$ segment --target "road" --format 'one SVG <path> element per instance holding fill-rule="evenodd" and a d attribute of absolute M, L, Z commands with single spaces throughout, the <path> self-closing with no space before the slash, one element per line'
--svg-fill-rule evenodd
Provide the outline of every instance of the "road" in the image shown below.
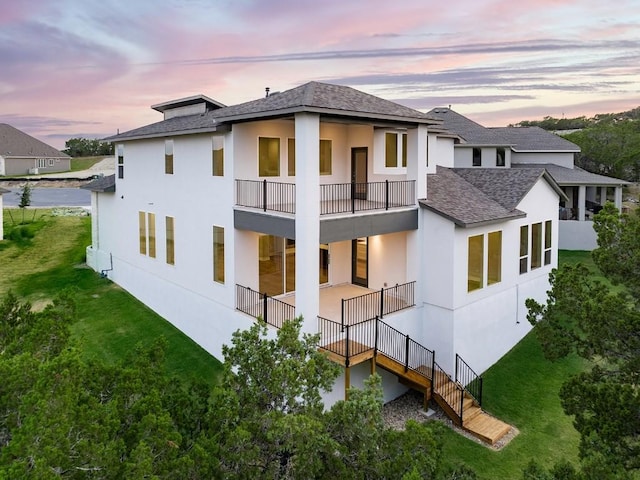
<path fill-rule="evenodd" d="M 76 188 L 47 188 L 34 186 L 31 191 L 31 207 L 59 207 L 63 206 L 74 207 L 89 207 L 91 204 L 91 192 L 87 190 Z M 3 194 L 3 202 L 5 206 L 18 206 L 20 202 L 21 188 L 6 188 L 10 193 Z"/>

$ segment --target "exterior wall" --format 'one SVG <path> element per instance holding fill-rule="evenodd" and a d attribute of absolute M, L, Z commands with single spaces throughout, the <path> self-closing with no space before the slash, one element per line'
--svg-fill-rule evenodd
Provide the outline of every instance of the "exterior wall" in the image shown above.
<path fill-rule="evenodd" d="M 567 220 L 559 222 L 559 232 L 560 236 L 559 243 L 559 249 L 566 250 L 578 250 L 591 251 L 598 247 L 597 240 L 597 235 L 593 227 L 593 221 L 574 221 Z"/>
<path fill-rule="evenodd" d="M 427 173 L 436 173 L 436 167 L 438 165 L 449 168 L 453 168 L 455 163 L 454 156 L 454 139 L 446 137 L 438 137 L 435 135 L 429 135 L 429 155 Z"/>
<path fill-rule="evenodd" d="M 511 162 L 515 164 L 555 164 L 567 168 L 574 169 L 574 152 L 569 152 L 565 153 L 561 152 L 512 152 Z"/>
<path fill-rule="evenodd" d="M 512 161 L 512 153 L 510 148 L 504 146 L 505 154 L 505 165 L 501 167 L 496 166 L 497 151 L 497 147 L 475 147 L 481 149 L 481 166 L 473 167 L 472 161 L 473 159 L 473 146 L 457 145 L 454 151 L 454 164 L 455 168 L 510 168 Z"/>
<path fill-rule="evenodd" d="M 0 176 L 2 176 L 6 175 L 5 168 L 5 160 L 3 156 L 1 154 L 0 156 Z"/>
<path fill-rule="evenodd" d="M 39 173 L 46 173 L 61 172 L 70 170 L 70 159 L 63 159 L 57 158 L 53 159 L 55 165 L 49 166 L 49 158 L 46 158 L 45 167 L 38 167 L 38 158 L 13 158 L 9 157 L 4 159 L 4 173 L 2 172 L 2 168 L 0 168 L 0 175 L 4 174 L 8 176 L 13 175 L 25 175 L 31 173 L 33 168 L 37 168 Z"/>

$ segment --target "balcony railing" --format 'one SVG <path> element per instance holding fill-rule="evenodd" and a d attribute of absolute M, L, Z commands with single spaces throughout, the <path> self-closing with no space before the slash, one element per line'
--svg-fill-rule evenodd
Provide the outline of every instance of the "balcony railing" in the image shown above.
<path fill-rule="evenodd" d="M 257 319 L 260 318 L 268 324 L 280 329 L 285 321 L 295 319 L 295 306 L 289 304 L 269 296 L 265 293 L 261 293 L 253 290 L 251 288 L 236 284 L 236 309 Z"/>
<path fill-rule="evenodd" d="M 402 284 L 398 284 L 394 286 L 369 293 L 360 296 L 347 299 L 342 299 L 342 325 L 348 325 L 372 319 L 377 317 L 384 318 L 384 316 L 414 306 L 415 281 Z"/>
<path fill-rule="evenodd" d="M 320 185 L 320 214 L 323 215 L 376 210 L 385 210 L 416 205 L 415 186 L 414 180 L 395 181 L 387 180 L 382 182 L 327 184 Z M 296 186 L 292 183 L 271 182 L 266 180 L 258 181 L 237 179 L 236 184 L 236 205 L 270 211 L 294 214 L 296 210 Z"/>

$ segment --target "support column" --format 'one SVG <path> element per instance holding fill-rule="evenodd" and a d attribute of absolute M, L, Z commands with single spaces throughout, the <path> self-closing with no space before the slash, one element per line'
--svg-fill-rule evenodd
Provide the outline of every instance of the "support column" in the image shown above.
<path fill-rule="evenodd" d="M 578 221 L 585 221 L 585 212 L 586 190 L 586 186 L 582 185 L 578 187 Z"/>
<path fill-rule="evenodd" d="M 606 186 L 602 186 L 601 188 L 600 186 L 600 203 L 603 207 L 605 205 L 607 198 L 607 188 Z"/>
<path fill-rule="evenodd" d="M 302 315 L 304 319 L 302 331 L 308 333 L 317 333 L 317 317 L 319 313 L 319 257 L 320 235 L 319 216 L 320 212 L 319 197 L 319 132 L 320 124 L 318 115 L 306 113 L 296 113 L 295 118 L 296 189 L 296 213 L 295 217 L 296 251 L 295 269 L 296 273 L 296 316 Z"/>
<path fill-rule="evenodd" d="M 622 187 L 618 186 L 616 187 L 615 188 L 615 205 L 619 212 L 622 208 Z"/>
<path fill-rule="evenodd" d="M 350 380 L 350 367 L 345 367 L 345 400 L 348 400 L 348 392 L 351 385 Z"/>

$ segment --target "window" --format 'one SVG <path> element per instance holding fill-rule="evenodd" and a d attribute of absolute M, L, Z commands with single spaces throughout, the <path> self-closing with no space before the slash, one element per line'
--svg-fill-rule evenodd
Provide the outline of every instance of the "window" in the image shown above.
<path fill-rule="evenodd" d="M 398 159 L 401 158 L 401 167 L 406 167 L 407 163 L 407 135 L 390 132 L 385 132 L 385 167 L 390 168 L 398 168 Z M 399 140 L 398 136 L 402 136 Z"/>
<path fill-rule="evenodd" d="M 214 136 L 212 139 L 212 176 L 224 176 L 224 138 L 220 136 Z"/>
<path fill-rule="evenodd" d="M 280 176 L 280 139 L 278 138 L 259 137 L 259 176 L 263 177 L 268 176 Z"/>
<path fill-rule="evenodd" d="M 545 230 L 544 253 L 544 265 L 548 265 L 551 264 L 552 249 L 552 223 L 550 219 L 545 222 Z"/>
<path fill-rule="evenodd" d="M 529 251 L 528 247 L 529 243 L 529 229 L 528 225 L 524 225 L 520 227 L 520 250 L 519 254 L 520 260 L 520 265 L 519 270 L 521 274 L 527 273 L 528 269 L 528 259 Z"/>
<path fill-rule="evenodd" d="M 484 239 L 484 235 L 469 236 L 468 243 L 468 292 L 483 288 L 483 279 Z"/>
<path fill-rule="evenodd" d="M 124 179 L 124 145 L 122 144 L 118 144 L 116 149 L 117 153 L 118 178 L 122 179 L 123 177 Z"/>
<path fill-rule="evenodd" d="M 488 260 L 487 265 L 488 269 L 487 280 L 487 284 L 490 285 L 501 282 L 501 269 L 502 235 L 502 231 L 488 233 Z"/>
<path fill-rule="evenodd" d="M 477 166 L 481 166 L 481 149 L 479 148 L 473 148 L 472 151 L 472 166 L 476 167 Z"/>
<path fill-rule="evenodd" d="M 295 176 L 295 158 L 296 160 L 295 151 L 295 138 L 289 138 L 287 143 L 288 157 L 288 176 Z"/>
<path fill-rule="evenodd" d="M 174 218 L 166 215 L 165 219 L 166 233 L 166 263 L 171 265 L 175 265 L 175 257 L 174 234 Z"/>
<path fill-rule="evenodd" d="M 140 254 L 155 258 L 156 256 L 156 246 L 155 223 L 155 214 L 139 211 L 139 248 Z"/>
<path fill-rule="evenodd" d="M 225 280 L 224 246 L 224 227 L 213 226 L 213 280 L 218 283 L 224 284 Z"/>
<path fill-rule="evenodd" d="M 37 159 L 37 168 L 46 168 L 46 159 L 42 158 L 38 158 L 40 159 Z"/>
<path fill-rule="evenodd" d="M 504 167 L 505 165 L 505 149 L 501 147 L 496 149 L 496 166 L 500 167 Z"/>
<path fill-rule="evenodd" d="M 174 174 L 173 165 L 173 161 L 174 157 L 173 152 L 173 140 L 165 140 L 165 174 Z"/>
<path fill-rule="evenodd" d="M 402 167 L 406 167 L 407 165 L 407 136 L 406 134 L 402 134 Z"/>
<path fill-rule="evenodd" d="M 145 255 L 147 254 L 147 247 L 146 224 L 146 213 L 141 211 L 139 213 L 139 250 L 140 254 Z"/>
<path fill-rule="evenodd" d="M 148 255 L 153 258 L 157 257 L 156 256 L 156 246 L 155 223 L 155 213 L 147 213 L 147 225 L 148 231 L 147 229 L 148 241 Z"/>
<path fill-rule="evenodd" d="M 49 167 L 53 167 L 54 165 L 54 159 L 49 159 L 48 162 Z"/>
<path fill-rule="evenodd" d="M 332 145 L 331 140 L 320 140 L 319 149 L 319 171 L 320 175 L 331 175 L 332 171 Z"/>
<path fill-rule="evenodd" d="M 531 225 L 531 270 L 541 267 L 542 263 L 541 259 L 542 247 L 542 223 L 536 223 Z"/>

